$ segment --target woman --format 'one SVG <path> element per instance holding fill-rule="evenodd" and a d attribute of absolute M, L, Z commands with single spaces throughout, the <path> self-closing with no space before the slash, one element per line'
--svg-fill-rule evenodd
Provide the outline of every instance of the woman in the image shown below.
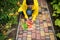
<path fill-rule="evenodd" d="M 24 15 L 25 19 L 27 19 L 32 16 L 32 20 L 35 21 L 35 20 L 38 15 L 38 0 L 24 0 L 22 5 L 19 9 L 18 12 L 22 12 L 20 14 L 22 13 Z"/>

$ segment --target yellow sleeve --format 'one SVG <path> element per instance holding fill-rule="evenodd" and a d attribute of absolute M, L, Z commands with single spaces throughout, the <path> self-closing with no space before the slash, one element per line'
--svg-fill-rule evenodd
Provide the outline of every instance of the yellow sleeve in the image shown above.
<path fill-rule="evenodd" d="M 23 2 L 21 6 L 18 10 L 18 12 L 25 10 L 26 2 L 26 0 L 23 0 Z"/>
<path fill-rule="evenodd" d="M 26 19 L 28 19 L 28 17 L 26 13 L 26 11 L 23 11 Z"/>
<path fill-rule="evenodd" d="M 26 19 L 28 19 L 28 17 L 26 13 L 27 5 L 26 4 L 26 0 L 24 0 L 22 5 L 19 9 L 18 12 L 23 11 L 23 15 L 24 14 Z"/>
<path fill-rule="evenodd" d="M 32 20 L 35 21 L 35 20 L 38 15 L 38 7 L 39 9 L 38 4 L 38 0 L 34 0 L 34 4 L 33 9 L 34 11 L 32 15 Z"/>
<path fill-rule="evenodd" d="M 18 12 L 19 12 L 23 10 L 21 6 L 18 10 Z"/>

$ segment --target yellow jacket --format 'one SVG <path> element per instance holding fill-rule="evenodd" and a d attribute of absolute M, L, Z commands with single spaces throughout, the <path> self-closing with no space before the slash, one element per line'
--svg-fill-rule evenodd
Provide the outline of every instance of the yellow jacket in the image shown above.
<path fill-rule="evenodd" d="M 34 12 L 32 14 L 32 20 L 34 21 L 38 15 L 38 7 L 39 9 L 38 4 L 38 0 L 34 0 L 34 5 L 32 6 L 32 10 L 34 10 Z M 26 19 L 28 19 L 28 15 L 26 14 L 27 6 L 29 5 L 26 4 L 26 0 L 24 0 L 22 5 L 18 10 L 18 12 L 23 11 L 24 14 Z"/>

